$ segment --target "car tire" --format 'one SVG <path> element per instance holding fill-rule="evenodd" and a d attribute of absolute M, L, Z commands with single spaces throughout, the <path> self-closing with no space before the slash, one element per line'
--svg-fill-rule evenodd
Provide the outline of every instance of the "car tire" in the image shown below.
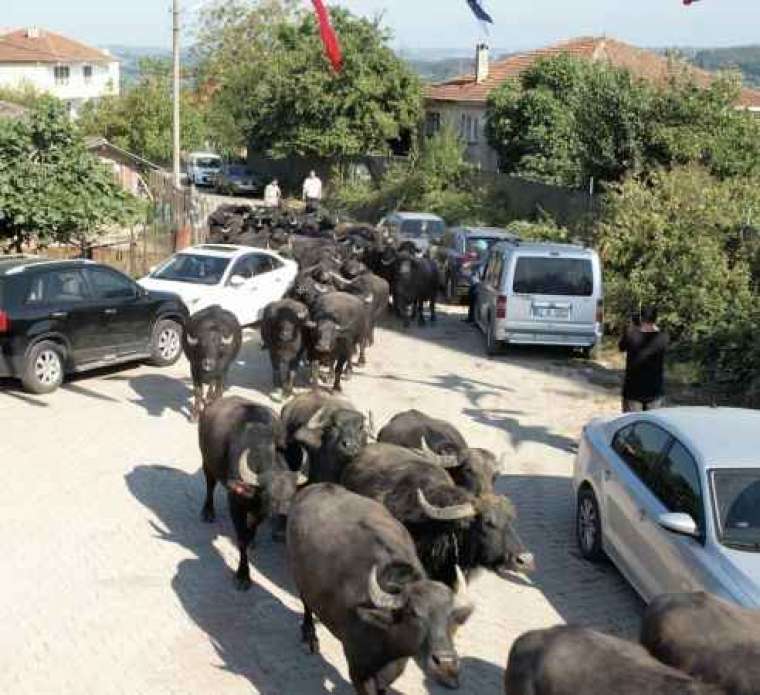
<path fill-rule="evenodd" d="M 599 344 L 594 344 L 596 345 L 581 348 L 581 355 L 583 359 L 590 360 L 594 360 L 598 358 L 599 354 Z"/>
<path fill-rule="evenodd" d="M 594 562 L 604 560 L 604 553 L 602 545 L 602 530 L 600 510 L 596 497 L 592 489 L 588 487 L 582 487 L 578 495 L 576 514 L 576 536 L 580 552 L 584 559 Z"/>
<path fill-rule="evenodd" d="M 153 365 L 159 367 L 167 367 L 176 363 L 182 354 L 182 337 L 183 331 L 182 327 L 178 322 L 168 319 L 164 319 L 159 321 L 154 328 L 151 343 L 151 356 L 149 362 Z"/>
<path fill-rule="evenodd" d="M 491 357 L 499 355 L 502 350 L 502 343 L 496 339 L 494 322 L 492 318 L 489 318 L 489 320 L 486 332 L 486 354 Z"/>
<path fill-rule="evenodd" d="M 65 373 L 64 368 L 64 352 L 61 346 L 51 341 L 42 341 L 32 346 L 28 353 L 21 378 L 22 384 L 27 392 L 38 394 L 52 393 L 60 387 L 63 382 Z"/>

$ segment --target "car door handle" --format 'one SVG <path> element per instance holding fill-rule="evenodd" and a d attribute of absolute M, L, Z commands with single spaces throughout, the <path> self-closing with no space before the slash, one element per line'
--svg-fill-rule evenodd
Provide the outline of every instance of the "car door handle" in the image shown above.
<path fill-rule="evenodd" d="M 116 315 L 118 312 L 116 308 L 109 308 L 104 310 L 104 314 L 109 316 Z"/>
<path fill-rule="evenodd" d="M 62 319 L 67 318 L 68 314 L 68 312 L 62 311 L 58 311 L 50 314 L 50 318 L 58 319 Z"/>

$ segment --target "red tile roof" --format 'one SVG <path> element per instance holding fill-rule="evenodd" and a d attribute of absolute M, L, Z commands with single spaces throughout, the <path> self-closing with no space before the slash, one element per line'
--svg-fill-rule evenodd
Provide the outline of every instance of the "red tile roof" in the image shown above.
<path fill-rule="evenodd" d="M 37 34 L 26 29 L 21 29 L 0 35 L 0 64 L 15 63 L 48 63 L 71 62 L 91 62 L 96 63 L 111 62 L 117 60 L 108 53 L 88 46 L 55 33 L 40 29 Z"/>
<path fill-rule="evenodd" d="M 626 68 L 636 77 L 664 85 L 679 70 L 686 70 L 698 85 L 707 86 L 715 78 L 714 74 L 656 53 L 605 37 L 583 37 L 566 41 L 538 50 L 509 56 L 501 60 L 491 62 L 488 78 L 481 83 L 476 83 L 474 73 L 457 77 L 448 81 L 427 87 L 425 95 L 428 100 L 473 103 L 484 103 L 491 92 L 508 79 L 516 79 L 538 59 L 563 54 L 596 61 L 605 61 L 617 67 Z M 760 108 L 760 91 L 745 88 L 740 92 L 739 105 L 750 108 Z"/>

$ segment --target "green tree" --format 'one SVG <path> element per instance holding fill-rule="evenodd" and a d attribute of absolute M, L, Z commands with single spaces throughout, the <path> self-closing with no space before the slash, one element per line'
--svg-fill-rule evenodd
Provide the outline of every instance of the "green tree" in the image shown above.
<path fill-rule="evenodd" d="M 389 152 L 389 143 L 415 130 L 421 115 L 421 92 L 419 80 L 388 46 L 388 35 L 378 22 L 356 17 L 346 10 L 335 8 L 331 10 L 333 22 L 341 40 L 344 56 L 344 67 L 340 75 L 333 72 L 324 56 L 317 25 L 312 14 L 291 10 L 292 3 L 268 2 L 249 7 L 247 3 L 236 3 L 230 8 L 216 10 L 213 20 L 206 23 L 202 35 L 207 37 L 214 28 L 216 50 L 204 49 L 198 73 L 213 95 L 210 119 L 230 146 L 251 146 L 255 151 L 275 155 L 345 156 Z"/>
<path fill-rule="evenodd" d="M 103 226 L 133 221 L 140 210 L 138 201 L 121 188 L 110 170 L 87 151 L 77 130 L 71 123 L 62 104 L 52 99 L 44 99 L 31 109 L 29 115 L 22 119 L 0 119 L 0 245 L 20 251 L 25 244 L 34 241 L 43 246 L 54 242 L 87 244 Z"/>
<path fill-rule="evenodd" d="M 138 80 L 121 95 L 89 102 L 83 107 L 78 123 L 81 130 L 85 135 L 100 135 L 122 148 L 135 153 L 148 160 L 160 164 L 170 163 L 172 156 L 172 86 L 170 61 L 162 59 L 141 59 L 140 64 L 140 74 Z M 182 92 L 181 103 L 181 138 L 183 150 L 188 151 L 203 148 L 208 137 L 203 108 L 195 94 L 186 87 Z"/>

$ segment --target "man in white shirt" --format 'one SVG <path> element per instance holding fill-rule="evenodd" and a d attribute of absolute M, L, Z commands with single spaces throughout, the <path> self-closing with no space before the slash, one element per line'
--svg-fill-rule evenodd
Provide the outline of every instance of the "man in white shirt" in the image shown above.
<path fill-rule="evenodd" d="M 306 204 L 307 210 L 316 210 L 322 198 L 322 182 L 312 169 L 308 178 L 306 178 L 303 184 L 303 199 Z"/>
<path fill-rule="evenodd" d="M 264 194 L 264 201 L 266 205 L 273 207 L 279 207 L 281 200 L 281 191 L 277 179 L 274 179 L 271 183 L 266 186 Z"/>

